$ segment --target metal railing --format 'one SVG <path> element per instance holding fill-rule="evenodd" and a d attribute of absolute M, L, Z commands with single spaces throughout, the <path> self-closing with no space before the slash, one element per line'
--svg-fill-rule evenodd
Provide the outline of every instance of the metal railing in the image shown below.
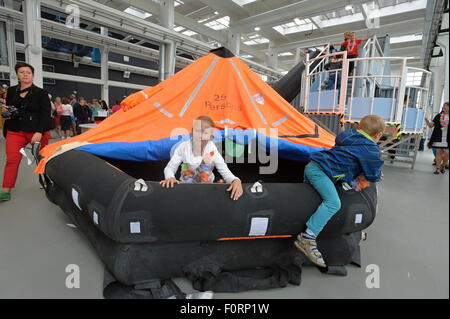
<path fill-rule="evenodd" d="M 363 115 L 377 114 L 377 111 L 374 111 L 374 103 L 376 98 L 380 98 L 380 89 L 379 85 L 383 80 L 387 80 L 389 83 L 392 91 L 390 95 L 391 101 L 389 116 L 382 116 L 386 121 L 387 123 L 398 124 L 401 122 L 403 97 L 404 96 L 406 77 L 406 62 L 407 58 L 401 57 L 368 57 L 366 58 L 359 58 L 347 59 L 346 63 L 350 63 L 352 62 L 356 64 L 364 62 L 369 64 L 375 61 L 384 62 L 401 61 L 401 70 L 399 75 L 391 75 L 377 74 L 372 70 L 363 72 L 365 75 L 356 75 L 348 76 L 344 75 L 342 79 L 347 78 L 351 84 L 351 91 L 347 98 L 347 105 L 344 120 L 349 122 L 358 121 L 361 117 L 355 117 L 353 110 L 354 98 L 370 98 L 370 106 L 367 114 Z M 359 78 L 362 82 L 359 89 L 355 95 L 355 88 L 358 89 L 356 83 L 355 83 Z M 381 68 L 380 71 L 383 72 L 385 68 Z"/>
<path fill-rule="evenodd" d="M 424 121 L 428 111 L 430 108 L 430 94 L 431 72 L 423 69 L 412 67 L 407 67 L 407 75 L 405 88 L 404 109 L 415 109 L 415 115 L 416 115 L 414 127 L 412 128 L 402 125 L 401 130 L 402 133 L 422 133 L 424 128 Z M 408 84 L 408 74 L 416 73 L 421 72 L 420 80 L 420 84 Z M 403 112 L 402 124 L 408 122 L 409 111 Z M 423 116 L 419 116 L 420 112 L 421 109 Z"/>
<path fill-rule="evenodd" d="M 346 50 L 342 52 L 330 53 L 311 59 L 307 56 L 305 71 L 303 77 L 303 100 L 304 111 L 308 113 L 319 113 L 323 112 L 344 114 L 344 121 L 352 122 L 359 121 L 361 117 L 354 117 L 354 98 L 369 98 L 368 103 L 368 109 L 366 114 L 357 113 L 361 115 L 376 114 L 378 110 L 374 108 L 375 102 L 379 102 L 379 98 L 385 97 L 379 94 L 382 90 L 390 99 L 389 114 L 384 114 L 384 118 L 387 123 L 393 123 L 397 124 L 401 123 L 403 107 L 403 97 L 405 93 L 405 86 L 407 70 L 406 65 L 407 58 L 401 57 L 374 57 L 356 58 L 348 59 Z M 397 75 L 390 74 L 384 75 L 384 68 L 367 70 L 370 63 L 389 63 L 387 62 L 401 61 L 401 72 Z M 325 70 L 325 66 L 332 58 L 337 58 L 342 59 L 342 68 L 334 69 Z M 364 69 L 356 75 L 348 76 L 349 63 L 360 64 L 356 66 Z M 323 90 L 323 84 L 326 79 L 334 81 L 331 85 L 328 81 L 326 86 L 329 90 Z M 310 66 L 317 61 L 321 61 L 311 71 Z M 387 83 L 388 88 L 382 88 L 381 83 Z M 347 92 L 347 85 L 351 86 L 350 92 Z M 324 103 L 326 94 L 326 103 Z"/>
<path fill-rule="evenodd" d="M 313 59 L 309 59 L 309 54 L 307 54 L 305 72 L 303 76 L 303 83 L 305 83 L 302 90 L 304 92 L 303 97 L 304 112 L 321 112 L 320 107 L 320 101 L 322 89 L 322 78 L 327 78 L 329 82 L 333 74 L 333 100 L 331 112 L 336 113 L 343 113 L 344 111 L 343 105 L 345 104 L 345 94 L 339 94 L 339 92 L 346 92 L 347 88 L 347 82 L 342 80 L 342 74 L 348 72 L 348 66 L 344 62 L 347 58 L 347 51 L 342 52 L 328 53 L 323 55 L 319 55 Z M 318 105 L 317 109 L 311 110 L 309 103 L 311 95 L 311 85 L 319 79 L 319 83 L 317 89 Z M 335 69 L 325 70 L 325 65 L 333 58 L 342 59 L 342 67 Z M 310 70 L 310 66 L 317 61 L 320 62 L 315 66 L 313 70 Z M 324 53 L 326 49 L 329 50 L 329 45 L 320 52 Z M 330 112 L 330 107 L 325 111 Z"/>

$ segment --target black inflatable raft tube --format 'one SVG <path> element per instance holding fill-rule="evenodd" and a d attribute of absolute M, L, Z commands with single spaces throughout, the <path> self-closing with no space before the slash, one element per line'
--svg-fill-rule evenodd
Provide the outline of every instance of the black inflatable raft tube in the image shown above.
<path fill-rule="evenodd" d="M 226 241 L 231 239 L 274 236 L 283 237 L 293 236 L 304 230 L 306 222 L 321 202 L 319 195 L 310 185 L 299 183 L 262 183 L 261 188 L 253 183 L 243 183 L 244 195 L 237 201 L 231 200 L 224 184 L 181 184 L 171 189 L 162 188 L 157 181 L 139 181 L 100 158 L 87 152 L 71 150 L 54 158 L 47 163 L 45 172 L 67 199 L 74 203 L 80 214 L 86 216 L 96 228 L 114 241 L 122 243 L 164 243 L 210 241 Z M 339 186 L 338 190 L 342 203 L 340 211 L 329 221 L 322 233 L 329 236 L 337 236 L 357 232 L 369 227 L 375 217 L 377 196 L 376 187 L 372 186 L 361 192 L 345 191 Z"/>
<path fill-rule="evenodd" d="M 69 216 L 89 240 L 110 273 L 121 283 L 127 285 L 136 285 L 156 279 L 164 279 L 184 277 L 194 280 L 202 277 L 213 276 L 226 272 L 249 269 L 260 269 L 264 267 L 280 266 L 284 268 L 295 267 L 300 274 L 302 265 L 311 265 L 293 244 L 294 238 L 256 239 L 248 240 L 210 241 L 201 241 L 177 243 L 121 243 L 113 241 L 92 223 L 90 216 L 81 212 L 66 193 L 56 185 L 53 185 L 47 195 L 50 200 L 61 207 L 64 212 Z M 322 271 L 332 274 L 345 275 L 346 271 L 344 266 L 352 263 L 360 265 L 360 247 L 361 231 L 350 234 L 340 235 L 320 235 L 317 241 L 328 267 Z M 259 281 L 252 280 L 253 284 L 262 286 L 267 285 L 267 277 Z M 299 284 L 299 278 L 292 278 L 294 284 Z M 253 289 L 259 289 L 256 285 Z"/>

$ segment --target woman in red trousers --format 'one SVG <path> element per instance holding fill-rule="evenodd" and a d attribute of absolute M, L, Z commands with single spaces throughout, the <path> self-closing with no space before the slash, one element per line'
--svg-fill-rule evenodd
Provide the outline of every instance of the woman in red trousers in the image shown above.
<path fill-rule="evenodd" d="M 2 189 L 0 196 L 0 201 L 6 201 L 11 199 L 11 191 L 15 186 L 19 167 L 22 157 L 20 150 L 28 144 L 33 144 L 40 141 L 41 148 L 47 145 L 50 134 L 48 127 L 51 114 L 51 106 L 48 93 L 41 88 L 37 87 L 33 84 L 34 72 L 34 68 L 30 65 L 23 62 L 16 63 L 15 69 L 19 84 L 9 88 L 7 92 L 6 101 L 2 116 L 7 117 L 5 124 L 4 131 L 6 134 L 6 164 L 4 170 Z"/>

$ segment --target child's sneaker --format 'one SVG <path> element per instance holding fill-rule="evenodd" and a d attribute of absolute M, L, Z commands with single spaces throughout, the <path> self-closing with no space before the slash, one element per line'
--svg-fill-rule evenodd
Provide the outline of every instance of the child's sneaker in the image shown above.
<path fill-rule="evenodd" d="M 297 248 L 302 252 L 303 252 L 308 259 L 315 264 L 321 267 L 326 267 L 326 265 L 323 259 L 321 254 L 318 250 L 316 241 L 312 239 L 308 239 L 304 238 L 304 234 L 303 233 L 299 235 L 298 235 L 297 239 L 294 243 Z"/>

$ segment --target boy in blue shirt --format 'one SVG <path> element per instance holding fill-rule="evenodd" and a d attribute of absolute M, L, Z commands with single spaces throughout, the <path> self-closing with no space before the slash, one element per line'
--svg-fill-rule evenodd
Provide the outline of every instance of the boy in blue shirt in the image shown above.
<path fill-rule="evenodd" d="M 381 158 L 381 151 L 377 143 L 382 136 L 386 125 L 384 120 L 376 115 L 368 115 L 361 119 L 357 130 L 348 130 L 341 133 L 336 137 L 336 144 L 332 149 L 313 153 L 311 157 L 311 161 L 305 168 L 305 182 L 311 184 L 320 195 L 323 201 L 308 221 L 306 231 L 298 235 L 294 245 L 305 254 L 307 258 L 320 267 L 327 267 L 321 255 L 317 248 L 316 238 L 334 214 L 338 212 L 341 206 L 341 202 L 334 184 L 339 181 L 348 182 L 354 181 L 358 176 L 362 175 L 370 182 L 379 182 L 382 178 L 381 166 L 385 163 Z"/>

